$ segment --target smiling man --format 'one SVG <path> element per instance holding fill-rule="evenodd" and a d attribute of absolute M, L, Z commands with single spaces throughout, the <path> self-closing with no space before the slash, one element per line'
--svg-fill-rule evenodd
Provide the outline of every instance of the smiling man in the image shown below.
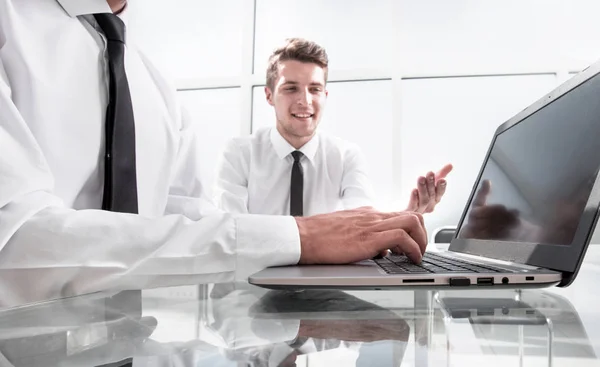
<path fill-rule="evenodd" d="M 202 160 L 193 123 L 182 112 L 177 102 L 176 92 L 128 37 L 127 2 L 121 0 L 0 0 L 0 292 L 0 308 L 106 290 L 115 291 L 246 279 L 247 275 L 269 266 L 299 264 L 350 263 L 370 258 L 387 249 L 405 253 L 414 261 L 419 262 L 428 242 L 421 216 L 414 213 L 383 213 L 367 209 L 345 211 L 311 217 L 233 215 L 217 210 L 205 193 L 199 168 Z"/>
<path fill-rule="evenodd" d="M 265 93 L 267 102 L 274 108 L 276 117 L 275 127 L 261 129 L 250 136 L 234 138 L 226 146 L 219 166 L 215 192 L 217 201 L 222 209 L 236 213 L 246 213 L 303 216 L 373 205 L 373 193 L 366 171 L 367 164 L 361 151 L 356 145 L 339 138 L 316 132 L 325 107 L 328 94 L 326 87 L 328 71 L 328 57 L 324 48 L 313 42 L 298 38 L 288 40 L 270 56 L 267 71 Z M 447 164 L 437 175 L 430 172 L 424 177 L 419 177 L 417 188 L 413 190 L 407 210 L 424 213 L 432 211 L 444 194 L 446 186 L 445 177 L 453 167 Z"/>

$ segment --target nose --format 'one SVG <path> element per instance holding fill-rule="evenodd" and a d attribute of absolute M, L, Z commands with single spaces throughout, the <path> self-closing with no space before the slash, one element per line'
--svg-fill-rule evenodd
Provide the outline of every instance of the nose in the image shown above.
<path fill-rule="evenodd" d="M 311 106 L 312 104 L 312 95 L 307 89 L 303 89 L 299 94 L 298 100 L 297 103 L 303 106 Z"/>

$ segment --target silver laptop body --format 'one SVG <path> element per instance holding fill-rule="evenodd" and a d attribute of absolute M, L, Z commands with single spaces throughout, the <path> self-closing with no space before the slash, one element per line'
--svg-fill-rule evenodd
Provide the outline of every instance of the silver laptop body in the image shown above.
<path fill-rule="evenodd" d="M 433 253 L 444 257 L 454 264 L 473 262 L 480 264 L 478 272 L 461 271 L 411 272 L 395 271 L 389 274 L 389 269 L 372 259 L 349 265 L 290 266 L 267 268 L 248 277 L 251 284 L 273 289 L 302 289 L 311 288 L 356 289 L 467 287 L 524 288 L 530 287 L 567 286 L 575 279 L 596 224 L 600 205 L 600 186 L 598 176 L 600 162 L 600 61 L 577 75 L 498 127 L 495 133 L 457 227 L 457 231 L 447 251 Z M 475 230 L 481 206 L 480 195 L 486 182 L 491 184 L 491 189 L 486 197 L 485 210 L 499 209 L 499 219 L 487 230 Z M 399 260 L 399 256 L 376 261 Z M 480 271 L 489 268 L 495 271 Z"/>

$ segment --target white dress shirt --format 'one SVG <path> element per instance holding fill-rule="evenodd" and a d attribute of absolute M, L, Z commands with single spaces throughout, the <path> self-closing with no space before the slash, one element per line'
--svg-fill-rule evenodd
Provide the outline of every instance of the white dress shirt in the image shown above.
<path fill-rule="evenodd" d="M 196 138 L 188 120 L 182 117 L 174 91 L 133 44 L 127 44 L 125 61 L 136 124 L 136 148 L 139 215 L 102 211 L 104 125 L 108 94 L 108 82 L 105 41 L 91 13 L 111 12 L 105 0 L 0 0 L 0 295 L 0 307 L 108 289 L 126 289 L 238 279 L 267 266 L 298 263 L 301 243 L 294 218 L 224 214 L 217 210 L 206 196 L 198 172 L 203 159 L 197 153 Z"/>
<path fill-rule="evenodd" d="M 223 210 L 234 213 L 246 213 L 276 215 L 290 215 L 290 194 L 291 172 L 293 161 L 291 154 L 296 149 L 283 138 L 275 127 L 261 129 L 251 136 L 235 138 L 227 144 L 218 167 L 215 188 L 216 201 Z M 365 160 L 361 151 L 356 145 L 335 137 L 328 136 L 318 132 L 311 140 L 299 149 L 303 154 L 301 161 L 304 174 L 303 212 L 305 216 L 373 205 L 372 189 L 368 178 Z"/>

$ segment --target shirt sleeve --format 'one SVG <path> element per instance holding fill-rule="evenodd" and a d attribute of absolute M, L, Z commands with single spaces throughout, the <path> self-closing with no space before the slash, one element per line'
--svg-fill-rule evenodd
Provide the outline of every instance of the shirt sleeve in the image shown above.
<path fill-rule="evenodd" d="M 245 149 L 239 145 L 235 139 L 231 139 L 226 145 L 217 167 L 217 175 L 214 186 L 215 200 L 219 208 L 230 213 L 248 213 L 248 204 L 249 196 L 248 189 L 249 159 L 250 151 L 248 150 L 245 155 Z"/>
<path fill-rule="evenodd" d="M 188 204 L 180 205 L 181 211 L 172 203 L 185 201 L 184 196 L 195 193 L 195 188 L 184 193 L 185 180 L 177 179 L 170 193 L 170 214 L 155 218 L 96 210 L 74 210 L 67 207 L 54 193 L 54 178 L 41 149 L 23 117 L 11 99 L 10 80 L 0 59 L 0 176 L 0 297 L 0 307 L 13 306 L 20 304 L 106 290 L 138 289 L 155 287 L 243 279 L 252 272 L 270 266 L 298 263 L 300 255 L 300 239 L 294 218 L 279 216 L 238 216 L 213 210 L 207 215 L 198 212 L 197 217 L 186 210 Z M 182 148 L 178 163 L 182 168 L 194 169 L 193 143 L 182 142 Z M 198 202 L 189 205 L 197 211 Z"/>
<path fill-rule="evenodd" d="M 349 143 L 343 158 L 343 164 L 344 168 L 340 192 L 344 209 L 352 209 L 363 206 L 374 206 L 374 196 L 372 186 L 367 173 L 367 163 L 363 153 L 358 146 Z"/>

